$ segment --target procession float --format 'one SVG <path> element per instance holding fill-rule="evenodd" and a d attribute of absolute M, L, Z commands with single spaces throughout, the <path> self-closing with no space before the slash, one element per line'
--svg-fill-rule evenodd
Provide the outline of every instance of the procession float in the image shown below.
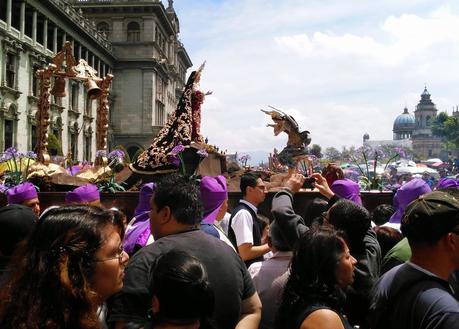
<path fill-rule="evenodd" d="M 201 133 L 201 108 L 206 96 L 212 93 L 200 91 L 200 81 L 205 63 L 190 74 L 175 112 L 170 115 L 166 124 L 153 139 L 150 146 L 129 163 L 125 162 L 125 152 L 121 149 L 109 150 L 107 145 L 110 84 L 115 77 L 110 73 L 103 77 L 83 59 L 76 61 L 70 43 L 66 42 L 63 48 L 52 60 L 50 64 L 36 72 L 39 83 L 39 94 L 37 115 L 37 145 L 34 151 L 20 152 L 13 147 L 4 151 L 0 160 L 1 192 L 28 180 L 36 186 L 43 209 L 50 205 L 64 203 L 65 192 L 87 183 L 93 183 L 99 188 L 102 203 L 108 207 L 114 206 L 123 211 L 129 216 L 133 213 L 138 197 L 138 191 L 144 183 L 158 181 L 162 176 L 177 172 L 196 180 L 205 175 L 223 175 L 227 176 L 230 205 L 235 204 L 240 197 L 239 184 L 240 177 L 245 171 L 252 170 L 258 171 L 269 187 L 268 201 L 261 207 L 260 211 L 270 217 L 269 201 L 274 193 L 293 172 L 301 172 L 307 177 L 313 172 L 315 159 L 313 155 L 308 154 L 308 146 L 311 141 L 309 130 L 301 131 L 295 119 L 280 109 L 269 106 L 269 110 L 261 110 L 272 118 L 273 123 L 267 126 L 272 127 L 276 136 L 283 132 L 288 136 L 287 144 L 281 152 L 275 151 L 270 159 L 268 168 L 260 169 L 227 163 L 225 153 L 220 151 L 217 146 L 209 145 Z M 59 157 L 54 146 L 55 142 L 48 133 L 50 120 L 50 96 L 65 97 L 66 80 L 73 80 L 85 83 L 89 98 L 97 101 L 96 132 L 96 153 L 92 162 L 72 163 L 72 153 Z M 295 209 L 301 212 L 309 201 L 319 195 L 310 188 L 295 196 Z M 392 193 L 379 193 L 362 197 L 370 209 L 381 203 L 390 203 Z M 6 204 L 6 199 L 2 193 L 0 205 Z"/>

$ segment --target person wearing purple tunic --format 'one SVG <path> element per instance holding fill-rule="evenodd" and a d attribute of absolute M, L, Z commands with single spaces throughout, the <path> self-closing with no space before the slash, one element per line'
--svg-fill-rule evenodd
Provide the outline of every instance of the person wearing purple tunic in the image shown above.
<path fill-rule="evenodd" d="M 100 199 L 100 194 L 98 189 L 96 185 L 89 183 L 85 184 L 76 188 L 72 191 L 67 192 L 65 196 L 65 200 L 66 204 L 86 204 L 92 206 L 102 206 Z"/>
<path fill-rule="evenodd" d="M 134 213 L 134 217 L 128 225 L 125 235 L 123 246 L 124 250 L 130 255 L 134 254 L 138 250 L 146 245 L 150 237 L 150 223 L 149 219 L 150 205 L 150 200 L 156 185 L 155 183 L 147 183 L 142 186 L 139 195 L 139 201 Z"/>
<path fill-rule="evenodd" d="M 17 204 L 26 206 L 32 209 L 33 212 L 38 216 L 40 216 L 40 204 L 36 188 L 32 183 L 28 182 L 24 182 L 7 190 L 7 201 L 9 205 L 13 204 Z"/>
<path fill-rule="evenodd" d="M 431 192 L 430 186 L 423 180 L 419 178 L 415 178 L 410 181 L 399 188 L 394 196 L 393 204 L 396 209 L 396 211 L 390 218 L 388 223 L 384 224 L 384 226 L 388 226 L 400 230 L 400 225 L 405 209 L 411 201 L 415 200 L 419 196 Z"/>
<path fill-rule="evenodd" d="M 459 183 L 456 179 L 450 178 L 444 178 L 440 179 L 435 188 L 435 190 L 437 190 L 445 188 L 459 188 Z"/>
<path fill-rule="evenodd" d="M 352 201 L 362 207 L 362 203 L 360 195 L 360 189 L 359 185 L 355 182 L 349 179 L 345 178 L 346 179 L 340 179 L 333 182 L 331 186 L 331 190 L 337 195 L 342 198 Z"/>

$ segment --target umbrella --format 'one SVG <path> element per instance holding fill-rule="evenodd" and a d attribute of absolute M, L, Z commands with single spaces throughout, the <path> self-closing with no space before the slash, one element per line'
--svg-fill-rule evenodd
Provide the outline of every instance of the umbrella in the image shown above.
<path fill-rule="evenodd" d="M 398 167 L 397 170 L 397 174 L 411 174 L 411 175 L 428 173 L 430 175 L 436 179 L 439 179 L 440 177 L 439 173 L 434 169 L 426 167 Z"/>
<path fill-rule="evenodd" d="M 442 160 L 438 158 L 433 158 L 429 159 L 423 162 L 430 164 L 441 162 L 442 162 Z"/>
<path fill-rule="evenodd" d="M 448 165 L 448 163 L 441 162 L 437 162 L 435 163 L 434 163 L 430 166 L 437 168 L 443 167 L 447 167 Z"/>

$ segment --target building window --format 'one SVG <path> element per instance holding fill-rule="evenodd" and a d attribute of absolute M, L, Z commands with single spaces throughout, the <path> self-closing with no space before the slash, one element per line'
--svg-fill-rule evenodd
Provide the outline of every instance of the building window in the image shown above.
<path fill-rule="evenodd" d="M 159 101 L 156 101 L 155 114 L 155 125 L 158 126 L 162 126 L 164 125 L 165 113 L 165 109 L 164 104 Z"/>
<path fill-rule="evenodd" d="M 70 132 L 69 136 L 70 144 L 70 148 L 71 156 L 73 161 L 77 161 L 77 154 L 77 142 L 78 136 L 76 132 Z"/>
<path fill-rule="evenodd" d="M 98 33 L 99 33 L 106 36 L 108 39 L 109 33 L 109 24 L 105 22 L 101 22 L 97 24 L 97 29 Z"/>
<path fill-rule="evenodd" d="M 16 69 L 16 57 L 15 55 L 11 53 L 7 53 L 6 64 L 6 85 L 11 88 L 15 89 Z"/>
<path fill-rule="evenodd" d="M 38 134 L 37 127 L 36 125 L 31 125 L 31 150 L 35 150 L 37 145 L 38 138 Z"/>
<path fill-rule="evenodd" d="M 8 119 L 4 120 L 4 148 L 6 149 L 13 146 L 14 134 L 13 124 L 13 120 L 6 120 Z"/>
<path fill-rule="evenodd" d="M 37 66 L 33 66 L 31 74 L 32 74 L 31 81 L 32 79 L 31 94 L 34 96 L 38 97 L 39 95 L 39 80 L 37 76 L 36 75 L 37 70 L 39 70 L 39 67 Z"/>
<path fill-rule="evenodd" d="M 93 99 L 87 96 L 87 92 L 85 89 L 85 114 L 86 116 L 91 117 L 92 115 L 92 109 Z"/>
<path fill-rule="evenodd" d="M 79 87 L 77 83 L 75 83 L 71 85 L 71 102 L 72 110 L 76 112 L 78 111 L 78 97 Z"/>
<path fill-rule="evenodd" d="M 139 42 L 140 40 L 140 27 L 138 23 L 136 22 L 130 22 L 127 26 L 127 41 L 130 42 Z"/>
<path fill-rule="evenodd" d="M 165 94 L 166 90 L 164 81 L 163 80 L 163 79 L 158 76 L 156 78 L 156 99 L 163 103 L 164 105 L 165 101 Z"/>
<path fill-rule="evenodd" d="M 85 145 L 84 160 L 87 161 L 91 161 L 91 136 L 89 135 L 90 136 L 85 136 Z"/>
<path fill-rule="evenodd" d="M 166 54 L 166 39 L 164 35 L 157 26 L 156 28 L 155 26 L 155 41 L 164 54 Z"/>
<path fill-rule="evenodd" d="M 57 128 L 54 128 L 52 131 L 54 136 L 59 140 L 61 139 L 60 132 L 61 130 Z"/>

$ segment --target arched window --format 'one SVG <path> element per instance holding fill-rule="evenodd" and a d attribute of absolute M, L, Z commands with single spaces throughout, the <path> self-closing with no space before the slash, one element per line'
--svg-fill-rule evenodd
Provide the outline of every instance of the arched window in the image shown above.
<path fill-rule="evenodd" d="M 108 37 L 110 32 L 110 28 L 108 23 L 106 22 L 102 22 L 98 23 L 96 28 L 97 28 L 98 33 L 105 34 L 108 39 Z"/>
<path fill-rule="evenodd" d="M 127 26 L 127 41 L 130 42 L 139 42 L 140 40 L 140 25 L 136 22 L 129 22 Z"/>

